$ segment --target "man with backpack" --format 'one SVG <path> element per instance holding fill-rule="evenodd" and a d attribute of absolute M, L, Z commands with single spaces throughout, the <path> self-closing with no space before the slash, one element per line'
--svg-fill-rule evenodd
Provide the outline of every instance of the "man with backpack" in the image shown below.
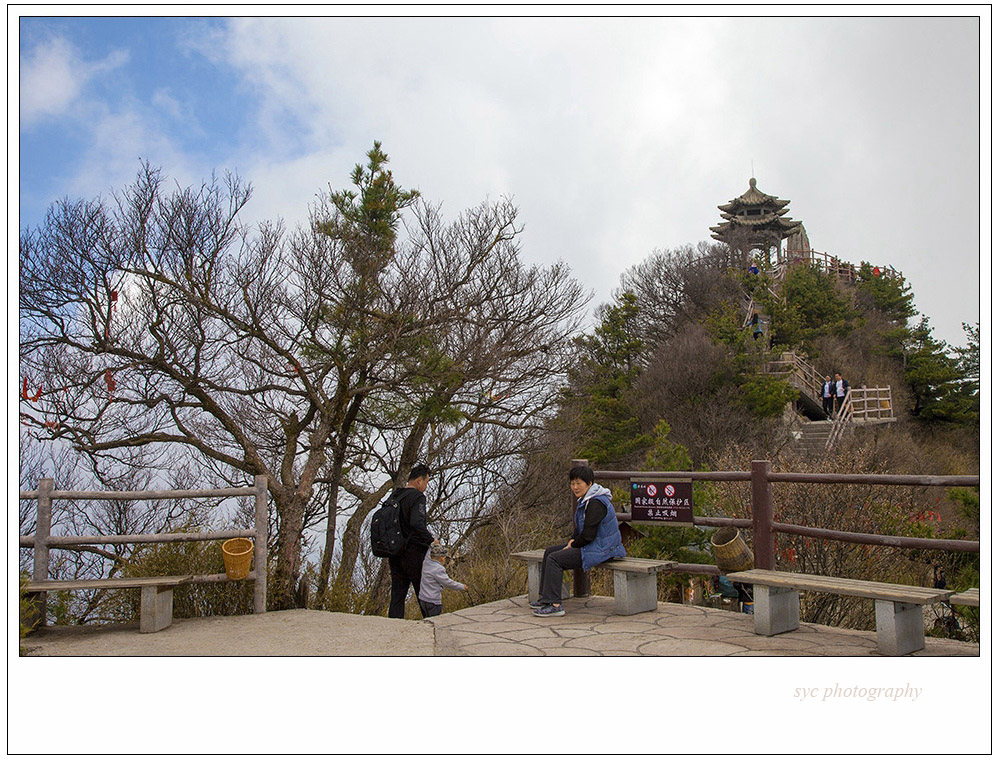
<path fill-rule="evenodd" d="M 391 598 L 388 618 L 404 618 L 406 598 L 411 584 L 418 599 L 423 562 L 429 548 L 436 540 L 427 527 L 425 492 L 428 486 L 430 471 L 426 465 L 418 464 L 411 469 L 406 487 L 395 490 L 391 496 L 398 504 L 401 531 L 405 541 L 405 548 L 398 554 L 388 557 L 391 576 Z"/>

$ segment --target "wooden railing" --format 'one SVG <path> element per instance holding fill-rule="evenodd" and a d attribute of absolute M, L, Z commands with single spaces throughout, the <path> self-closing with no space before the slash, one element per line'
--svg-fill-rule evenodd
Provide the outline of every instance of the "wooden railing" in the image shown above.
<path fill-rule="evenodd" d="M 784 375 L 786 380 L 795 388 L 808 396 L 816 402 L 820 404 L 819 389 L 823 384 L 824 380 L 814 367 L 794 352 L 786 352 L 781 355 L 780 359 L 771 361 L 767 365 L 765 369 L 767 374 Z"/>
<path fill-rule="evenodd" d="M 849 392 L 854 418 L 866 420 L 875 419 L 894 419 L 891 390 L 889 386 L 881 388 L 867 388 L 863 386 L 858 388 L 852 387 Z"/>
<path fill-rule="evenodd" d="M 860 544 L 916 549 L 931 549 L 962 552 L 980 552 L 980 541 L 952 539 L 936 539 L 859 533 L 776 522 L 773 516 L 772 483 L 857 484 L 894 486 L 980 487 L 980 476 L 960 475 L 939 476 L 927 475 L 822 473 L 780 473 L 771 471 L 771 462 L 764 460 L 752 461 L 750 472 L 698 472 L 594 471 L 597 481 L 626 480 L 633 478 L 671 480 L 678 479 L 720 482 L 749 482 L 751 486 L 751 519 L 720 517 L 694 516 L 693 524 L 697 526 L 751 528 L 753 536 L 754 567 L 761 569 L 775 569 L 775 533 L 783 533 Z M 718 567 L 680 564 L 673 569 L 677 572 L 719 574 Z M 619 522 L 630 522 L 631 516 L 627 513 L 617 513 Z M 572 460 L 571 466 L 588 465 L 587 460 Z M 576 573 L 575 586 L 577 592 L 582 582 Z"/>
<path fill-rule="evenodd" d="M 848 282 L 856 282 L 858 271 L 855 265 L 823 252 L 811 250 L 793 250 L 787 249 L 783 254 L 785 260 L 782 264 L 789 264 L 807 262 L 815 265 L 822 271 L 833 275 L 839 279 Z M 873 268 L 878 271 L 880 277 L 897 279 L 903 275 L 893 267 L 888 265 L 877 266 Z M 784 268 L 782 273 L 782 277 L 786 273 Z"/>
<path fill-rule="evenodd" d="M 824 450 L 830 451 L 841 438 L 845 429 L 851 421 L 854 414 L 854 408 L 852 402 L 852 389 L 850 388 L 839 407 L 828 435 Z"/>
<path fill-rule="evenodd" d="M 193 490 L 133 491 L 55 491 L 52 478 L 41 479 L 37 491 L 20 491 L 20 500 L 37 500 L 36 529 L 34 535 L 21 535 L 19 541 L 21 547 L 34 549 L 32 581 L 49 581 L 48 573 L 50 549 L 89 548 L 104 545 L 206 541 L 245 537 L 254 539 L 254 568 L 246 579 L 254 581 L 254 613 L 266 612 L 267 582 L 267 542 L 268 536 L 267 481 L 266 476 L 257 476 L 252 487 Z M 255 529 L 239 529 L 190 533 L 73 536 L 51 535 L 52 515 L 52 503 L 56 500 L 136 500 L 208 498 L 253 496 L 255 500 Z M 193 575 L 191 582 L 201 583 L 222 582 L 230 580 L 225 574 Z"/>

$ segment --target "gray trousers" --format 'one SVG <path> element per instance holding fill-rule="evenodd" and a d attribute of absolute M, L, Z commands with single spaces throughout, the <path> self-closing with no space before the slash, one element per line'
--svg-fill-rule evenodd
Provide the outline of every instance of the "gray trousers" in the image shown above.
<path fill-rule="evenodd" d="M 546 604 L 560 604 L 564 570 L 582 569 L 582 560 L 581 549 L 575 547 L 564 549 L 562 544 L 548 547 L 545 551 L 541 566 L 541 583 L 539 601 Z"/>

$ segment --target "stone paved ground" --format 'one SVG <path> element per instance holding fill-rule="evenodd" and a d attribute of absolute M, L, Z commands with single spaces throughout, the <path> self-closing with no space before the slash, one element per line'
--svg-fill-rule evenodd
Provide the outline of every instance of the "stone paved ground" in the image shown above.
<path fill-rule="evenodd" d="M 623 617 L 615 615 L 612 597 L 571 598 L 564 601 L 566 616 L 540 619 L 532 614 L 525 595 L 444 614 L 435 618 L 437 655 L 473 656 L 673 656 L 876 656 L 876 632 L 856 631 L 803 623 L 798 630 L 771 637 L 754 635 L 752 616 L 702 607 L 660 603 L 656 611 Z M 951 640 L 927 638 L 925 648 L 912 656 L 979 656 L 980 646 Z"/>
<path fill-rule="evenodd" d="M 876 633 L 802 624 L 799 630 L 772 637 L 755 636 L 752 616 L 701 607 L 659 603 L 657 611 L 628 616 L 616 616 L 612 597 L 572 598 L 565 600 L 566 616 L 540 619 L 532 614 L 525 595 L 452 612 L 429 620 L 397 620 L 312 610 L 292 610 L 254 615 L 176 620 L 168 629 L 152 634 L 140 634 L 137 625 L 48 630 L 21 641 L 28 655 L 36 656 L 530 656 L 541 655 L 566 656 L 853 656 L 876 655 Z M 979 656 L 980 646 L 943 639 L 927 639 L 926 647 L 914 656 Z"/>

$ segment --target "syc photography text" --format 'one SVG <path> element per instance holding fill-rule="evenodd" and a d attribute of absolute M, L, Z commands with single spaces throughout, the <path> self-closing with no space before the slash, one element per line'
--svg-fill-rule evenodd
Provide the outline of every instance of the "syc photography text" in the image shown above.
<path fill-rule="evenodd" d="M 844 686 L 836 682 L 834 686 L 814 687 L 797 687 L 794 691 L 794 698 L 802 702 L 809 701 L 824 701 L 839 699 L 856 699 L 869 701 L 886 700 L 896 702 L 901 700 L 916 701 L 923 692 L 923 688 L 913 687 L 908 683 L 903 686 L 883 687 L 870 687 L 854 685 Z"/>

